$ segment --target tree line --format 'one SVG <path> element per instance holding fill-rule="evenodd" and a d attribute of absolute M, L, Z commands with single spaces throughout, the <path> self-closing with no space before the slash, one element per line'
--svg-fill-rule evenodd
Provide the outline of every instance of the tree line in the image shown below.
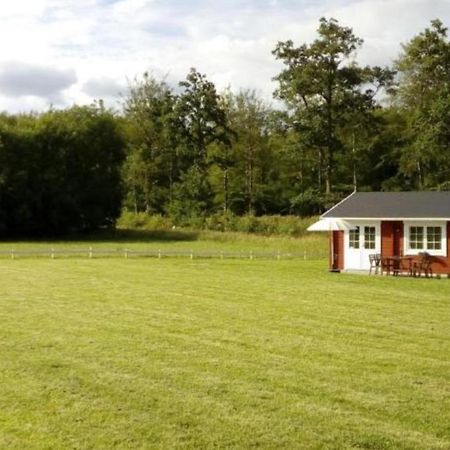
<path fill-rule="evenodd" d="M 266 103 L 254 90 L 219 92 L 207 76 L 192 68 L 177 88 L 147 73 L 131 82 L 121 111 L 106 110 L 101 101 L 89 106 L 32 114 L 0 116 L 0 231 L 30 233 L 87 230 L 113 224 L 121 209 L 169 216 L 179 224 L 213 215 L 317 214 L 353 190 L 445 190 L 450 188 L 450 46 L 446 27 L 437 19 L 403 46 L 401 54 L 391 67 L 360 66 L 354 56 L 364 43 L 350 28 L 340 25 L 336 20 L 322 18 L 319 23 L 316 40 L 297 46 L 290 40 L 276 44 L 272 54 L 283 66 L 276 78 L 278 107 Z"/>

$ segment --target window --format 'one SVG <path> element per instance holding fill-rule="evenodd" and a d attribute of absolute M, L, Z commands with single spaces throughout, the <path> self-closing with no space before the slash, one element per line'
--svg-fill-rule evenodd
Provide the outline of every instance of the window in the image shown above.
<path fill-rule="evenodd" d="M 359 249 L 360 245 L 360 231 L 359 227 L 354 228 L 356 229 L 351 229 L 349 232 L 349 248 L 358 249 Z"/>
<path fill-rule="evenodd" d="M 376 230 L 374 226 L 365 226 L 364 229 L 364 248 L 367 249 L 375 249 Z"/>
<path fill-rule="evenodd" d="M 442 246 L 442 232 L 441 227 L 435 226 L 429 226 L 431 227 L 426 227 L 427 229 L 427 250 L 441 250 Z"/>
<path fill-rule="evenodd" d="M 411 226 L 410 229 L 409 241 L 410 245 L 410 249 L 416 250 L 417 249 L 423 249 L 424 247 L 424 227 L 420 226 Z"/>
<path fill-rule="evenodd" d="M 446 255 L 446 247 L 445 243 L 447 238 L 446 234 L 446 225 L 444 222 L 440 223 L 436 222 L 426 224 L 410 222 L 405 224 L 405 245 L 404 249 L 405 253 L 416 254 L 423 252 L 427 252 L 433 255 Z"/>

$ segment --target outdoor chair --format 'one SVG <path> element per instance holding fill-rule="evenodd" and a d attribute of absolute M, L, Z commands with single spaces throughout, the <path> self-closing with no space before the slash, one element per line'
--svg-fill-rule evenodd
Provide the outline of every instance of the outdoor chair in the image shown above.
<path fill-rule="evenodd" d="M 374 269 L 374 274 L 378 274 L 381 273 L 382 275 L 381 258 L 381 254 L 370 254 L 369 257 L 370 264 L 369 275 L 372 274 L 372 270 Z"/>
<path fill-rule="evenodd" d="M 391 259 L 389 258 L 384 257 L 382 258 L 381 259 L 380 268 L 382 276 L 385 272 L 388 275 L 390 275 L 392 270 L 393 270 L 393 263 Z"/>
<path fill-rule="evenodd" d="M 383 275 L 384 271 L 388 275 L 398 276 L 401 272 L 400 264 L 393 255 L 388 257 L 386 257 L 382 258 L 381 267 L 381 272 Z"/>
<path fill-rule="evenodd" d="M 412 268 L 412 272 L 414 277 L 419 277 L 423 274 L 427 277 L 432 277 L 432 267 L 431 269 L 432 260 L 431 255 L 425 252 L 421 252 L 423 253 L 419 253 L 419 256 L 417 260 L 413 262 Z"/>

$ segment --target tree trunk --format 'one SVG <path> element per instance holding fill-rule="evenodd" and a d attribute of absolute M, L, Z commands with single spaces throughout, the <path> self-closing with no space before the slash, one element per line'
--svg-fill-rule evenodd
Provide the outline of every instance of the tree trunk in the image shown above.
<path fill-rule="evenodd" d="M 254 179 L 253 181 L 254 175 L 253 154 L 253 150 L 254 149 L 250 148 L 249 157 L 247 161 L 246 180 L 247 187 L 248 205 L 248 214 L 254 214 Z"/>
<path fill-rule="evenodd" d="M 133 189 L 134 205 L 134 211 L 136 215 L 138 213 L 138 209 L 137 194 L 136 186 L 134 185 L 133 184 Z"/>
<path fill-rule="evenodd" d="M 150 191 L 149 186 L 149 181 L 148 172 L 149 171 L 145 170 L 144 177 L 144 186 L 145 184 L 144 193 L 144 202 L 145 212 L 147 212 L 147 214 L 150 210 L 149 197 L 150 197 L 149 192 Z"/>
<path fill-rule="evenodd" d="M 423 173 L 421 164 L 420 159 L 418 159 L 417 164 L 418 182 L 418 186 L 419 190 L 422 190 L 423 188 L 424 183 L 423 178 Z"/>
<path fill-rule="evenodd" d="M 325 190 L 326 194 L 330 194 L 332 189 L 331 180 L 333 165 L 334 152 L 333 119 L 332 109 L 333 103 L 333 76 L 331 73 L 328 81 L 326 102 L 327 110 L 327 153 L 326 157 L 325 178 Z"/>
<path fill-rule="evenodd" d="M 228 168 L 225 168 L 223 172 L 223 184 L 224 198 L 223 209 L 225 215 L 228 212 L 229 206 L 229 201 L 228 182 Z"/>
<path fill-rule="evenodd" d="M 174 167 L 172 155 L 170 155 L 169 172 L 169 205 L 171 209 L 173 202 L 173 175 Z"/>
<path fill-rule="evenodd" d="M 317 174 L 318 190 L 319 194 L 322 190 L 322 166 L 323 156 L 322 151 L 323 150 L 319 149 L 318 154 L 318 163 Z"/>
<path fill-rule="evenodd" d="M 328 160 L 326 165 L 325 172 L 325 192 L 326 194 L 330 194 L 331 192 L 331 167 L 329 162 Z"/>

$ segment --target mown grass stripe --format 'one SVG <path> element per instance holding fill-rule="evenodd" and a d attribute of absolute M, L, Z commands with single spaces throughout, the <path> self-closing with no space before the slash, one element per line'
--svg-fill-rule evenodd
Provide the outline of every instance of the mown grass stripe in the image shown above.
<path fill-rule="evenodd" d="M 0 384 L 0 448 L 208 448 L 212 447 L 317 448 L 445 449 L 450 447 L 450 285 L 448 280 L 404 279 L 328 274 L 325 262 L 209 260 L 205 261 L 175 260 L 69 259 L 61 261 L 33 258 L 14 261 L 0 261 Z"/>

